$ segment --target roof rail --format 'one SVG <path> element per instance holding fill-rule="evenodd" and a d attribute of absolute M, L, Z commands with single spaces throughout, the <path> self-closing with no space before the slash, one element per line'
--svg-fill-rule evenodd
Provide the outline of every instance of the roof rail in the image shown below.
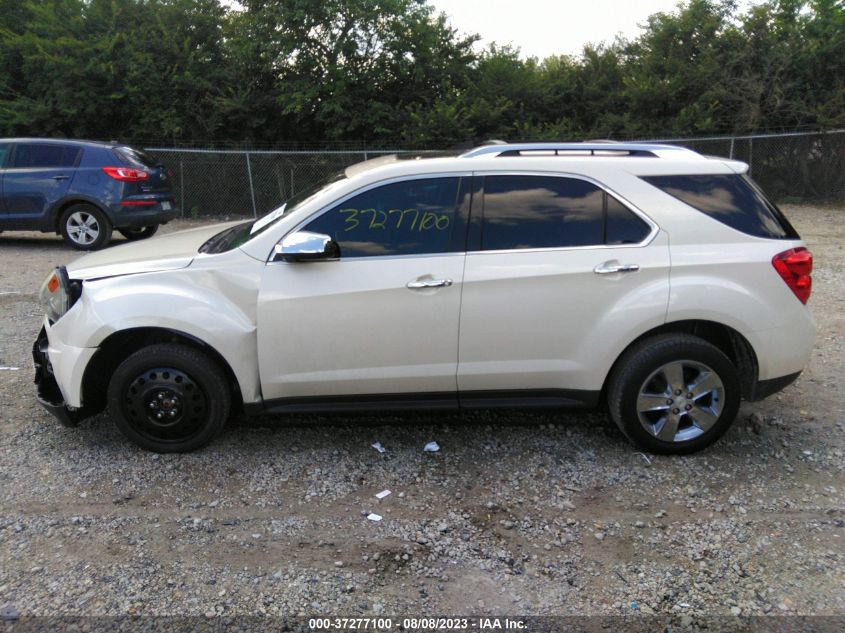
<path fill-rule="evenodd" d="M 546 143 L 539 142 L 531 143 L 500 144 L 480 146 L 461 154 L 461 157 L 470 158 L 485 156 L 510 157 L 523 155 L 527 153 L 552 153 L 556 156 L 577 155 L 623 156 L 669 158 L 704 158 L 699 154 L 686 148 L 679 146 L 644 143 L 623 143 L 600 141 L 594 142 Z"/>

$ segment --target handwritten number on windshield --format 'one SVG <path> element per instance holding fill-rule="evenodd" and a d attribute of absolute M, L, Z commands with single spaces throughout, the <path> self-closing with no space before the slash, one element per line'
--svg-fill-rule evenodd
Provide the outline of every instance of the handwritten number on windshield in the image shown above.
<path fill-rule="evenodd" d="M 367 230 L 381 230 L 391 228 L 422 232 L 430 230 L 444 231 L 450 226 L 450 218 L 448 214 L 428 211 L 421 213 L 417 208 L 401 209 L 393 209 L 386 211 L 381 211 L 374 209 L 361 209 L 349 208 L 340 209 L 340 213 L 345 215 L 345 233 L 361 227 Z"/>

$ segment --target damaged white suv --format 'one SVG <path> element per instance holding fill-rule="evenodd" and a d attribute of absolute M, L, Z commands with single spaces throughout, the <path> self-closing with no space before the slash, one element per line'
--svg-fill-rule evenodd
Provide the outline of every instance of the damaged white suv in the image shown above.
<path fill-rule="evenodd" d="M 702 156 L 681 147 L 646 144 L 547 144 L 485 145 L 459 155 L 432 157 L 388 157 L 358 164 L 259 221 L 207 226 L 89 255 L 51 273 L 40 292 L 48 313 L 34 349 L 39 401 L 69 426 L 106 408 L 123 433 L 143 448 L 163 452 L 188 451 L 206 444 L 219 432 L 234 408 L 250 413 L 389 409 L 596 406 L 603 402 L 624 434 L 645 451 L 682 454 L 704 448 L 722 435 L 735 418 L 741 399 L 758 400 L 786 386 L 798 376 L 811 354 L 815 327 L 806 305 L 810 292 L 812 257 L 784 216 L 747 177 L 745 163 Z"/>

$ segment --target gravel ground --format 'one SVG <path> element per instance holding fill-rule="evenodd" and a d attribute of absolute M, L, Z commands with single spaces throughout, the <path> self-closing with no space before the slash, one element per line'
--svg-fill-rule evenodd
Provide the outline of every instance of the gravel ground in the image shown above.
<path fill-rule="evenodd" d="M 596 615 L 675 614 L 680 617 L 779 614 L 845 615 L 845 457 L 845 391 L 837 376 L 845 375 L 845 208 L 789 206 L 785 209 L 813 251 L 817 261 L 811 305 L 820 329 L 811 365 L 795 385 L 762 403 L 744 404 L 735 425 L 721 442 L 700 454 L 686 457 L 645 456 L 635 451 L 600 413 L 529 412 L 321 417 L 287 416 L 233 420 L 211 446 L 195 454 L 158 456 L 126 443 L 105 414 L 66 430 L 34 402 L 29 349 L 43 318 L 36 291 L 49 270 L 78 256 L 53 236 L 20 233 L 0 235 L 0 368 L 0 386 L 0 605 L 25 615 L 382 614 L 430 615 L 513 614 Z M 424 444 L 437 440 L 441 452 L 424 453 Z M 367 510 L 384 516 L 380 523 L 365 519 Z M 393 492 L 380 502 L 374 495 L 385 488 Z M 382 455 L 370 446 L 375 440 L 388 449 Z"/>

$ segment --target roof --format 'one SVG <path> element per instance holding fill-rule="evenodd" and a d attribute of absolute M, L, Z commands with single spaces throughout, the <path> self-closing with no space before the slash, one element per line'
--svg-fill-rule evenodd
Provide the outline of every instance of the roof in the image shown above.
<path fill-rule="evenodd" d="M 461 158 L 472 158 L 486 156 L 498 157 L 503 156 L 545 155 L 550 156 L 594 156 L 688 159 L 704 158 L 699 154 L 681 146 L 642 143 L 621 143 L 602 141 L 598 142 L 543 142 L 483 145 L 461 154 Z"/>
<path fill-rule="evenodd" d="M 634 174 L 675 173 L 740 173 L 748 168 L 745 164 L 725 158 L 705 156 L 682 146 L 651 143 L 623 143 L 600 141 L 596 142 L 569 142 L 499 143 L 483 145 L 466 151 L 447 154 L 436 152 L 415 155 L 407 154 L 382 156 L 350 166 L 345 171 L 347 177 L 351 178 L 367 173 L 399 176 L 417 173 L 489 171 L 496 170 L 591 172 L 603 169 L 622 169 Z"/>
<path fill-rule="evenodd" d="M 34 143 L 57 144 L 65 144 L 89 146 L 112 147 L 117 147 L 125 144 L 114 141 L 109 142 L 101 141 L 96 141 L 80 139 L 54 138 L 20 137 L 16 138 L 0 138 L 0 142 L 7 143 Z"/>

